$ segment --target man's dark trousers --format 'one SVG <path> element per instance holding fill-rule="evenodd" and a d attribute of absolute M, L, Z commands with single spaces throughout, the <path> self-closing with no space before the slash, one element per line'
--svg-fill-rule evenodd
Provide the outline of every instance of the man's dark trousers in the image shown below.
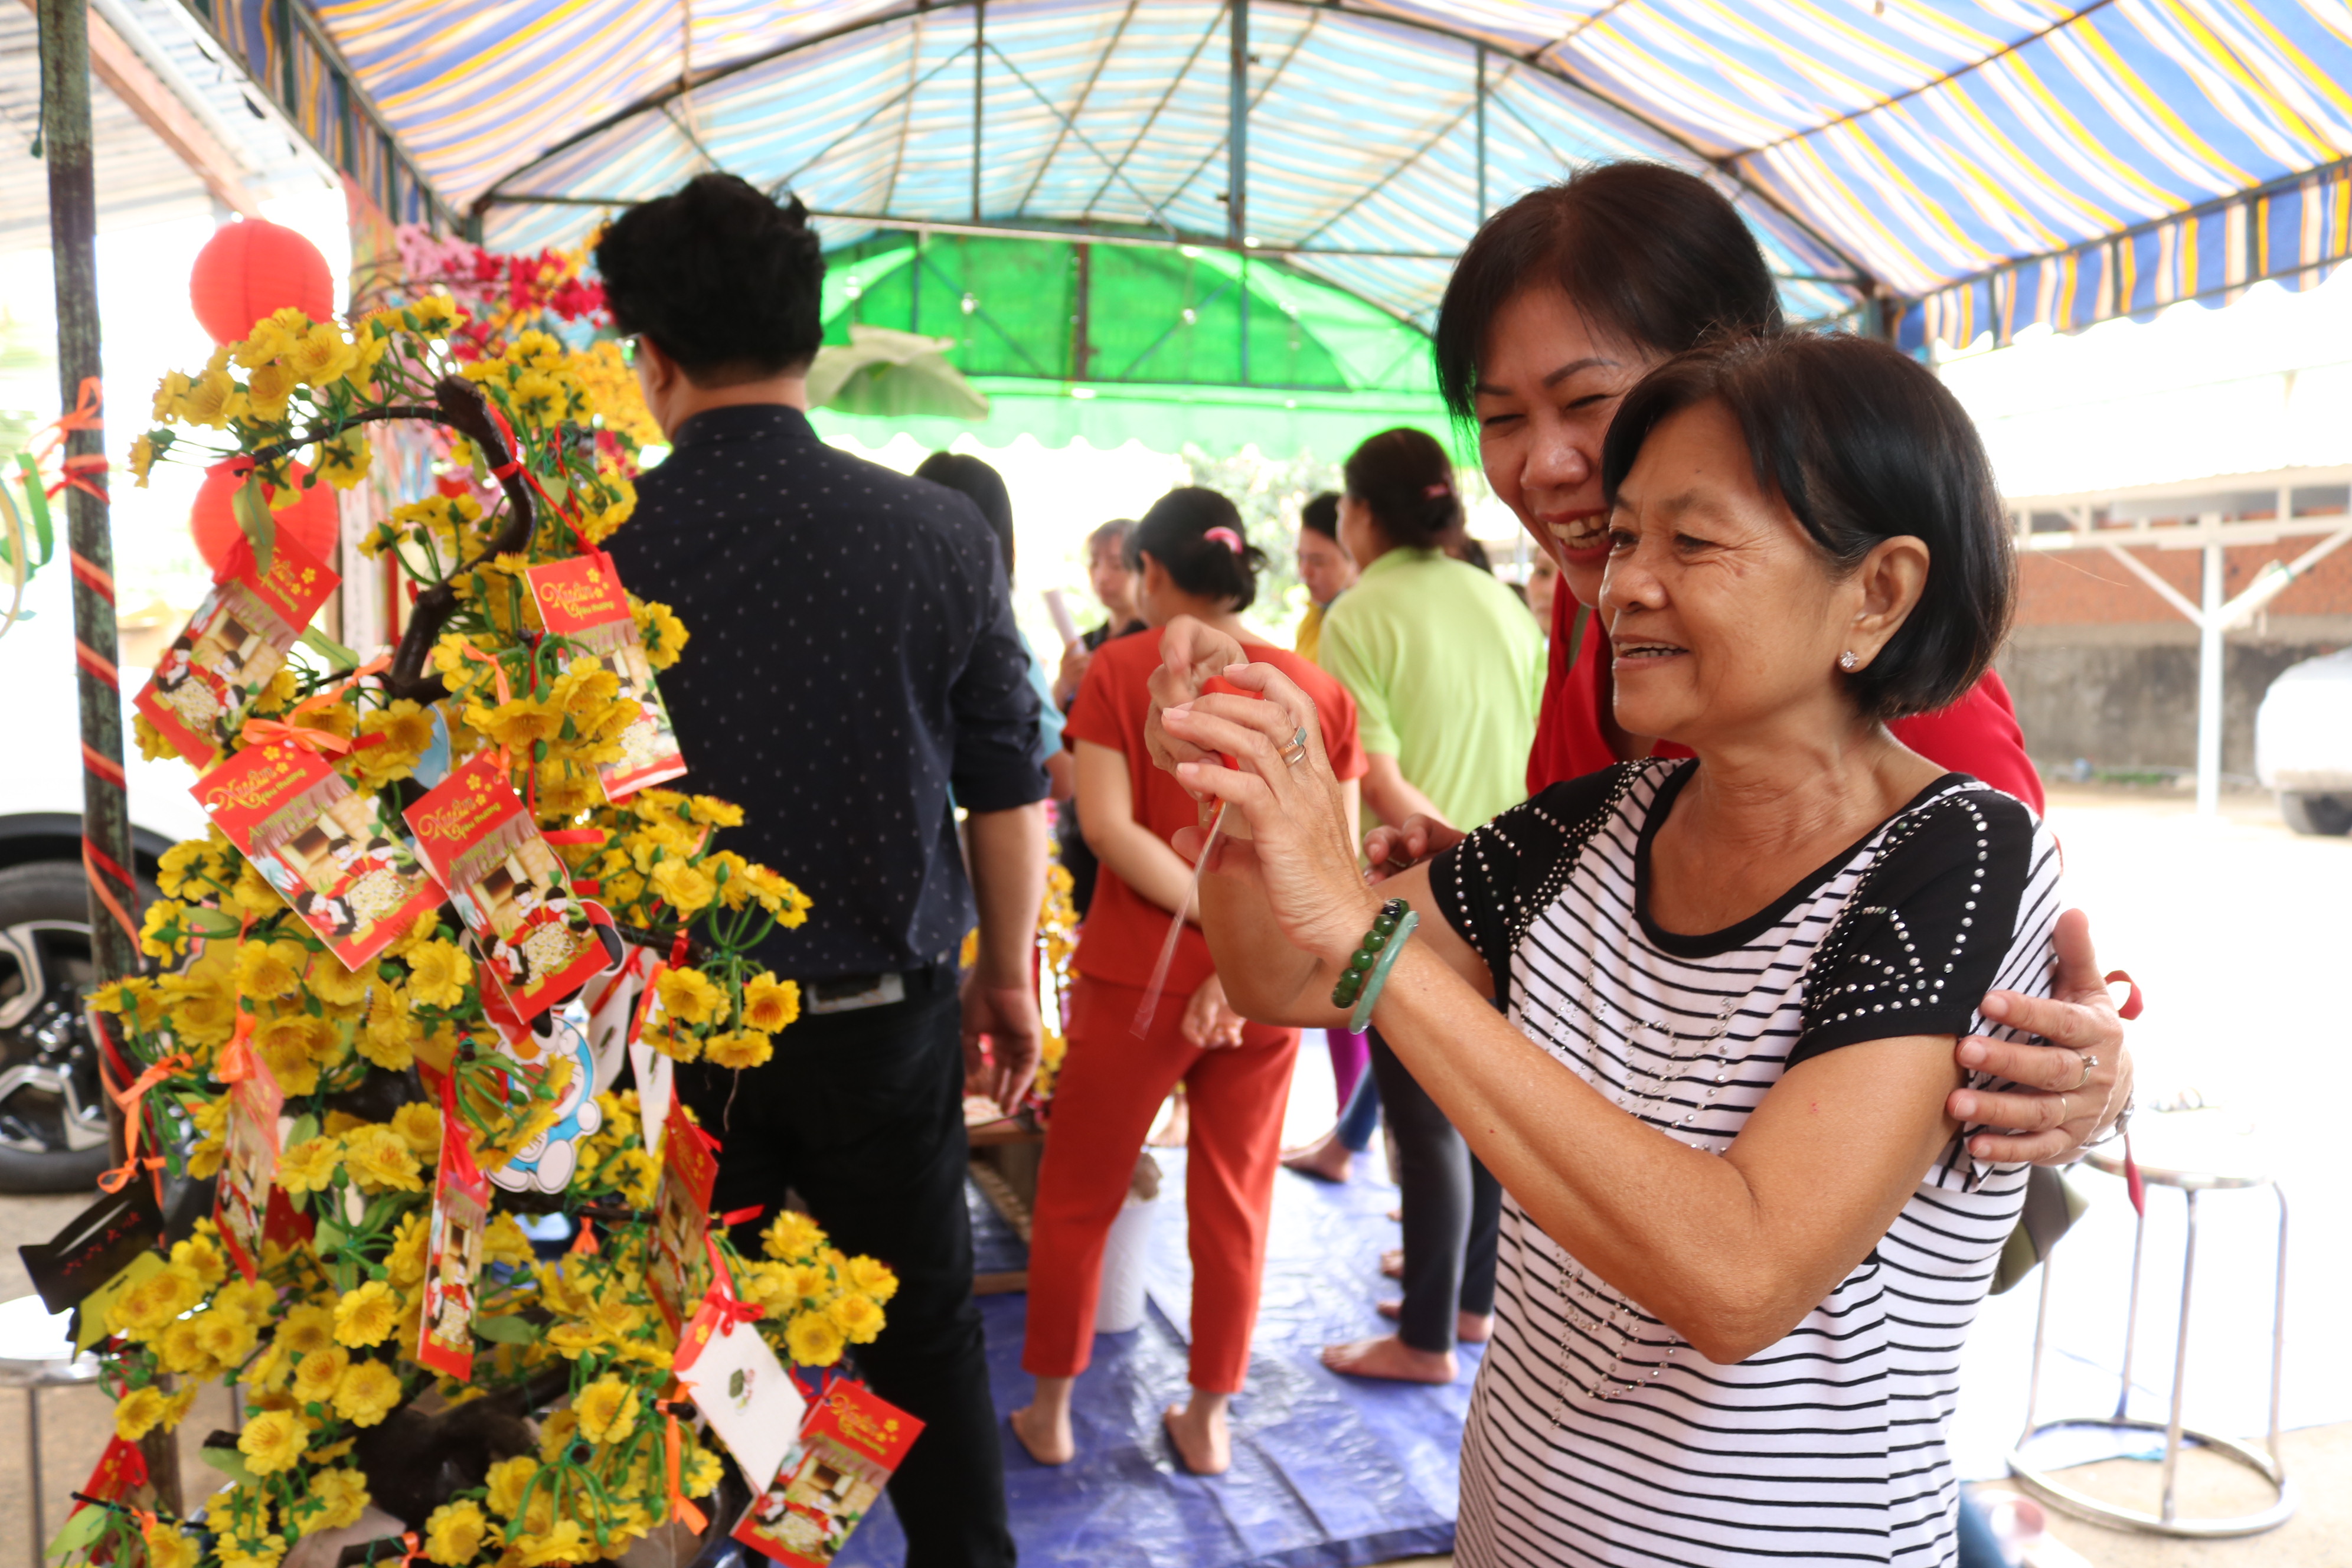
<path fill-rule="evenodd" d="M 678 1068 L 679 1094 L 722 1144 L 714 1205 L 721 1213 L 759 1204 L 767 1214 L 733 1235 L 739 1249 L 758 1257 L 757 1232 L 792 1188 L 843 1253 L 873 1256 L 896 1270 L 900 1284 L 877 1340 L 855 1351 L 858 1370 L 877 1394 L 927 1423 L 888 1488 L 908 1542 L 908 1568 L 997 1568 L 1015 1562 L 1006 1515 L 1000 1430 L 988 1384 L 981 1315 L 971 1294 L 972 1247 L 964 1192 L 969 1152 L 962 1116 L 960 1014 L 951 972 L 939 970 L 902 1003 L 801 1018 L 775 1037 L 772 1060 L 740 1074 L 697 1065 Z"/>

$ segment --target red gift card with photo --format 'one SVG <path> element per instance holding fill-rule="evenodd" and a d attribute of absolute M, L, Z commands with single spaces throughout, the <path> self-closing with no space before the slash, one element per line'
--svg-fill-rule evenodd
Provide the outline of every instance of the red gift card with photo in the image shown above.
<path fill-rule="evenodd" d="M 578 989 L 610 963 L 589 908 L 573 894 L 565 867 L 513 793 L 499 752 L 485 750 L 408 808 L 405 816 L 427 867 L 447 890 L 461 920 L 479 942 L 487 977 L 502 987 L 516 1017 L 526 1023 Z"/>
<path fill-rule="evenodd" d="M 289 652 L 341 580 L 336 573 L 280 533 L 268 572 L 259 571 L 249 542 L 240 539 L 234 546 L 210 594 L 157 664 L 149 682 L 135 700 L 136 707 L 186 761 L 204 768 L 236 738 L 254 700 L 283 668 Z"/>
<path fill-rule="evenodd" d="M 473 1322 L 485 1232 L 489 1218 L 489 1184 L 473 1161 L 471 1131 L 464 1121 L 444 1110 L 441 1155 L 428 1226 L 425 1279 L 417 1362 L 462 1382 L 470 1378 L 474 1342 Z"/>
<path fill-rule="evenodd" d="M 656 1198 L 655 1259 L 646 1276 L 656 1303 L 674 1332 L 682 1329 L 688 1308 L 705 1296 L 713 1283 L 709 1242 L 710 1205 L 718 1174 L 719 1144 L 689 1119 L 682 1103 L 672 1103 L 665 1124 L 662 1149 L 663 1170 Z"/>
<path fill-rule="evenodd" d="M 417 861 L 375 795 L 362 794 L 322 758 L 296 743 L 274 741 L 247 747 L 203 775 L 192 792 L 215 821 L 348 970 L 357 971 L 413 926 L 417 917 L 445 901 L 446 891 Z"/>
<path fill-rule="evenodd" d="M 216 1222 L 229 1258 L 247 1280 L 257 1280 L 265 1236 L 284 1237 L 286 1221 L 275 1211 L 290 1208 L 273 1180 L 280 1152 L 278 1121 L 284 1096 L 272 1073 L 257 1054 L 245 1050 L 245 1074 L 228 1086 L 224 1158 L 216 1184 Z"/>
<path fill-rule="evenodd" d="M 593 657 L 618 679 L 620 695 L 638 704 L 638 716 L 619 737 L 623 755 L 597 768 L 608 799 L 615 801 L 646 786 L 680 776 L 688 771 L 627 601 L 609 557 L 600 553 L 530 567 L 522 574 L 545 631 L 568 640 Z"/>
<path fill-rule="evenodd" d="M 925 1424 L 848 1379 L 835 1379 L 810 1410 L 794 1453 L 788 1454 L 773 1483 L 755 1500 L 732 1531 L 734 1539 L 792 1568 L 826 1568 L 869 1510 Z"/>

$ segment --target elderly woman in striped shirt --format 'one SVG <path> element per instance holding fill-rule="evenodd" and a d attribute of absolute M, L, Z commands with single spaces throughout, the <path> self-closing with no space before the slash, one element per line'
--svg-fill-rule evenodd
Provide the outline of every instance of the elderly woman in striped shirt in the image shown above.
<path fill-rule="evenodd" d="M 1323 1027 L 1368 1015 L 1507 1188 L 1496 1327 L 1465 1430 L 1459 1555 L 1466 1564 L 1952 1561 L 1956 1486 L 1945 1450 L 1960 1344 L 2019 1208 L 2026 1167 L 1977 1157 L 1949 1110 L 1956 1037 L 2002 1032 L 1979 1011 L 1989 988 L 2046 994 L 2059 906 L 2053 841 L 2025 805 L 1897 743 L 1886 721 L 1948 704 L 1982 674 L 2009 622 L 2015 574 L 1996 488 L 1974 429 L 1929 371 L 1859 338 L 1789 334 L 1696 351 L 1664 363 L 1628 394 L 1602 449 L 1611 559 L 1600 608 L 1612 645 L 1616 716 L 1628 731 L 1679 742 L 1694 757 L 1633 762 L 1549 787 L 1422 867 L 1367 889 L 1304 695 L 1265 666 L 1234 666 L 1227 678 L 1264 699 L 1207 696 L 1164 710 L 1167 735 L 1239 763 L 1184 762 L 1179 780 L 1247 821 L 1246 837 L 1226 835 L 1202 887 L 1203 925 L 1234 1002 L 1249 1017 Z"/>

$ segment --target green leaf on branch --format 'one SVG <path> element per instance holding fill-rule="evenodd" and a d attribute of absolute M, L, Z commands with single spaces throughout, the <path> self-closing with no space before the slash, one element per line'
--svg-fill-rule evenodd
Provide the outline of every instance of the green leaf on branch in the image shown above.
<path fill-rule="evenodd" d="M 355 651 L 328 637 L 313 626 L 305 631 L 299 639 L 300 644 L 328 658 L 337 675 L 356 668 L 362 660 Z"/>
<path fill-rule="evenodd" d="M 499 1343 L 525 1344 L 536 1342 L 541 1336 L 541 1329 L 525 1318 L 516 1315 L 478 1318 L 473 1325 L 475 1332 L 479 1338 Z"/>
<path fill-rule="evenodd" d="M 181 922 L 184 929 L 194 934 L 209 940 L 235 936 L 240 929 L 241 923 L 237 918 L 222 910 L 191 907 L 182 914 Z"/>
<path fill-rule="evenodd" d="M 256 1485 L 256 1479 L 247 1467 L 239 1449 L 232 1446 L 214 1446 L 202 1448 L 199 1455 L 205 1462 L 234 1480 L 248 1486 Z"/>
<path fill-rule="evenodd" d="M 264 495 L 262 483 L 257 473 L 250 473 L 233 496 L 233 509 L 244 535 L 252 547 L 258 571 L 266 574 L 273 565 L 277 531 L 274 516 Z"/>
<path fill-rule="evenodd" d="M 47 1558 L 58 1558 L 89 1546 L 95 1542 L 108 1521 L 110 1510 L 102 1507 L 85 1506 L 70 1517 L 53 1540 L 47 1544 L 45 1554 Z"/>

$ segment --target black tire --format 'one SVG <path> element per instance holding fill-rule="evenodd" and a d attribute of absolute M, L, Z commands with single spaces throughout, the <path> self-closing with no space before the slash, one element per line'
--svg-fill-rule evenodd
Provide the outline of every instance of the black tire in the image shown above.
<path fill-rule="evenodd" d="M 2286 825 L 2297 835 L 2342 837 L 2352 832 L 2352 798 L 2336 795 L 2282 792 L 2279 796 L 2280 810 Z"/>
<path fill-rule="evenodd" d="M 104 1098 L 80 998 L 91 977 L 86 883 L 79 864 L 51 861 L 0 868 L 0 1193 L 94 1192 L 96 1180 L 110 1164 Z M 142 903 L 155 895 L 143 887 Z"/>

